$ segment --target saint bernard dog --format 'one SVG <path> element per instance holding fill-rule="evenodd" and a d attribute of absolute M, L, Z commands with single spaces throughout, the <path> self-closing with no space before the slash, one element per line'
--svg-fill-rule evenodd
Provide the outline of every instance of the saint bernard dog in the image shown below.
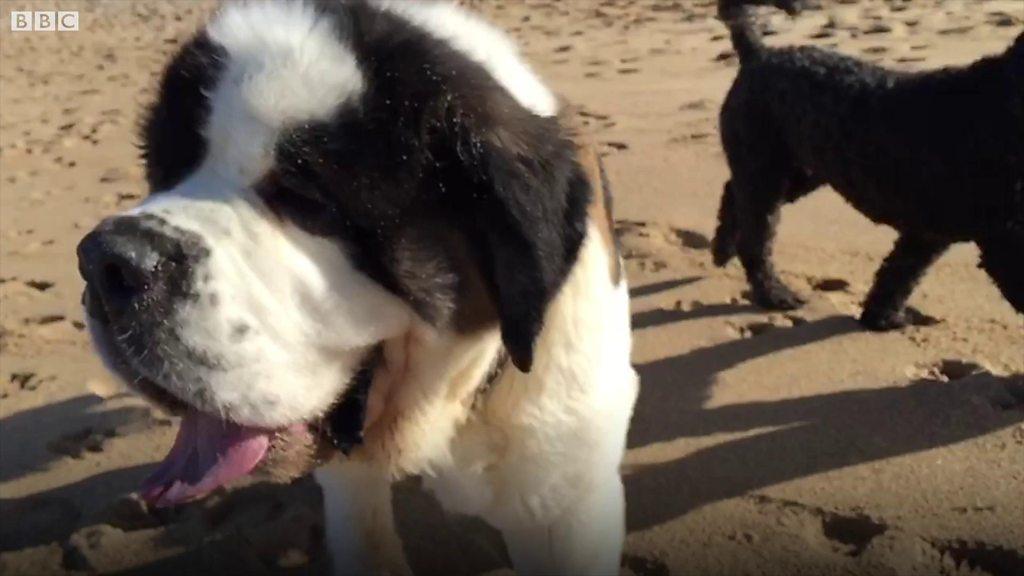
<path fill-rule="evenodd" d="M 329 0 L 228 3 L 170 60 L 141 131 L 149 196 L 138 207 L 104 220 L 80 242 L 78 253 L 90 334 L 109 368 L 146 397 L 182 417 L 173 447 L 142 488 L 142 497 L 157 507 L 186 502 L 256 470 L 284 479 L 313 472 L 324 493 L 327 546 L 335 573 L 409 573 L 393 523 L 390 486 L 397 479 L 416 474 L 448 510 L 478 515 L 502 531 L 516 571 L 526 574 L 617 574 L 624 535 L 624 498 L 619 468 L 638 384 L 632 365 L 628 294 L 611 226 L 609 189 L 598 156 L 578 141 L 553 96 L 499 31 L 456 6 L 434 2 Z"/>

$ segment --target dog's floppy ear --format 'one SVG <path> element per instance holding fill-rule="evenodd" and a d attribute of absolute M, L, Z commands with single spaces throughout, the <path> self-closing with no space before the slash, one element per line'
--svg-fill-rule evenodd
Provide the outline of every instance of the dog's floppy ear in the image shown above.
<path fill-rule="evenodd" d="M 445 122 L 454 154 L 452 159 L 461 175 L 462 191 L 449 191 L 463 196 L 458 204 L 466 208 L 461 217 L 477 258 L 485 284 L 497 310 L 503 342 L 515 366 L 525 373 L 531 369 L 535 341 L 544 323 L 545 310 L 575 262 L 586 230 L 586 210 L 591 194 L 590 186 L 577 160 L 575 144 L 565 135 L 557 117 L 536 116 L 517 102 L 503 89 L 493 84 L 462 103 L 446 107 Z"/>

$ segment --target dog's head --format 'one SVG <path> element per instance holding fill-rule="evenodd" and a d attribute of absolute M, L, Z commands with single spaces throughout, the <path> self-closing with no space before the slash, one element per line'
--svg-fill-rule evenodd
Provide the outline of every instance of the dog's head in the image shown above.
<path fill-rule="evenodd" d="M 498 32 L 452 7 L 421 3 L 335 3 L 321 6 L 280 2 L 228 5 L 170 61 L 142 132 L 149 197 L 137 208 L 105 220 L 83 239 L 78 249 L 90 329 L 99 350 L 113 370 L 154 399 L 186 414 L 174 450 L 154 477 L 149 496 L 165 504 L 193 497 L 254 468 L 282 436 L 307 436 L 310 424 L 324 418 L 365 370 L 380 343 L 401 337 L 416 323 L 443 332 L 465 333 L 498 328 L 512 361 L 528 372 L 546 307 L 572 265 L 584 234 L 589 188 L 555 114 L 555 100 Z"/>

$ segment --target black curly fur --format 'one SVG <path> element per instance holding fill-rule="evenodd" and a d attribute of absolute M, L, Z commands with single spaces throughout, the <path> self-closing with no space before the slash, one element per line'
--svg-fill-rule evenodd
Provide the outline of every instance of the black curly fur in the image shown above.
<path fill-rule="evenodd" d="M 1013 307 L 1024 313 L 1024 33 L 1004 52 L 966 66 L 916 73 L 893 71 L 815 47 L 766 48 L 751 25 L 745 3 L 771 4 L 792 11 L 795 5 L 787 0 L 719 1 L 719 15 L 730 27 L 741 66 L 720 113 L 721 136 L 732 177 L 725 185 L 713 247 L 714 262 L 721 267 L 738 254 L 745 269 L 755 303 L 770 309 L 797 308 L 803 301 L 777 277 L 770 259 L 780 207 L 828 183 L 870 220 L 894 227 L 901 236 L 879 270 L 860 319 L 867 328 L 883 330 L 904 325 L 904 304 L 927 269 L 953 242 L 974 241 L 981 250 L 981 264 Z"/>

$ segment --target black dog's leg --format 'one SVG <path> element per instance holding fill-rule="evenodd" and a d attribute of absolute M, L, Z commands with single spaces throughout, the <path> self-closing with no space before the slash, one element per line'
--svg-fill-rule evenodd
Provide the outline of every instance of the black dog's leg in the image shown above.
<path fill-rule="evenodd" d="M 772 251 L 779 212 L 785 196 L 784 186 L 766 187 L 762 190 L 747 190 L 733 179 L 732 187 L 736 196 L 736 211 L 740 225 L 738 248 L 739 255 L 751 287 L 753 301 L 759 306 L 770 309 L 787 310 L 798 308 L 805 302 L 778 278 L 771 261 Z"/>
<path fill-rule="evenodd" d="M 727 181 L 724 186 L 718 216 L 718 223 L 712 244 L 712 252 L 714 264 L 721 267 L 728 263 L 736 254 L 736 245 L 738 237 L 737 217 L 734 194 L 731 181 Z"/>
<path fill-rule="evenodd" d="M 948 242 L 925 239 L 911 235 L 903 235 L 898 238 L 892 251 L 887 257 L 876 274 L 875 281 L 865 301 L 864 309 L 860 319 L 861 324 L 869 329 L 879 331 L 890 330 L 904 326 L 906 322 L 904 307 L 907 300 L 926 270 L 949 246 Z"/>
<path fill-rule="evenodd" d="M 1009 235 L 990 239 L 979 242 L 979 246 L 981 250 L 981 266 L 990 276 L 994 281 L 1007 301 L 1020 313 L 1024 313 L 1024 234 L 1020 234 L 1015 237 Z"/>

